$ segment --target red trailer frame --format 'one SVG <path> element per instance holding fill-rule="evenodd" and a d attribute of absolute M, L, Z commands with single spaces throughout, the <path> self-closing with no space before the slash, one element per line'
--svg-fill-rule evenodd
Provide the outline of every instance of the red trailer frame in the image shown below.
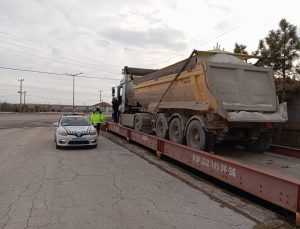
<path fill-rule="evenodd" d="M 300 149 L 294 148 L 283 146 L 276 145 L 272 144 L 270 147 L 269 151 L 273 153 L 275 153 L 287 156 L 298 158 L 300 158 Z"/>
<path fill-rule="evenodd" d="M 124 137 L 128 140 L 134 141 L 156 151 L 157 156 L 165 155 L 171 158 L 202 172 L 222 181 L 281 207 L 296 213 L 296 225 L 300 226 L 300 180 L 278 174 L 259 168 L 216 155 L 198 150 L 150 135 L 130 129 L 115 123 L 106 123 L 106 130 L 116 133 Z"/>

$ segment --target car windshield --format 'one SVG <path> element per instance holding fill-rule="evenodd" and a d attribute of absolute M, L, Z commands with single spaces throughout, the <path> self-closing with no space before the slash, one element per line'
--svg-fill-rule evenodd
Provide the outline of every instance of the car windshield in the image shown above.
<path fill-rule="evenodd" d="M 61 125 L 64 126 L 89 126 L 90 124 L 90 123 L 87 118 L 83 117 L 63 117 L 61 121 Z"/>

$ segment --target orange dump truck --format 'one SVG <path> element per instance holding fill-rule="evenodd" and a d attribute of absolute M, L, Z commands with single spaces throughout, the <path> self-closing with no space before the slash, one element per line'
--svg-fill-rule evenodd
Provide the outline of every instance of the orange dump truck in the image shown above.
<path fill-rule="evenodd" d="M 194 50 L 188 58 L 172 65 L 158 70 L 152 69 L 132 68 L 125 66 L 123 70 L 124 77 L 116 88 L 119 102 L 119 123 L 145 133 L 154 133 L 159 137 L 202 150 L 211 150 L 215 143 L 226 140 L 235 141 L 243 144 L 247 150 L 258 152 L 266 151 L 271 143 L 271 131 L 274 123 L 287 121 L 286 103 L 279 104 L 275 91 L 275 87 L 272 69 L 254 66 L 245 62 L 254 56 L 235 54 L 219 50 L 207 51 L 200 51 Z M 115 88 L 113 88 L 113 96 L 115 96 Z"/>

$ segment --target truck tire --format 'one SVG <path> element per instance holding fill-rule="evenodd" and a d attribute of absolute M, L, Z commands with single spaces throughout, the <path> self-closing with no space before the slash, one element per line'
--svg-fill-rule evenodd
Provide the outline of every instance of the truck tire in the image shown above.
<path fill-rule="evenodd" d="M 205 138 L 205 145 L 204 150 L 208 152 L 212 151 L 214 147 L 215 142 L 215 138 L 213 133 L 211 132 L 205 132 L 206 137 Z"/>
<path fill-rule="evenodd" d="M 156 132 L 156 136 L 157 136 L 164 139 L 168 139 L 168 122 L 165 117 L 166 116 L 160 115 L 159 115 L 157 119 L 155 124 Z"/>
<path fill-rule="evenodd" d="M 244 145 L 246 150 L 249 151 L 257 153 L 262 153 L 268 150 L 270 146 L 272 140 L 272 136 L 271 132 L 265 132 L 261 133 L 259 138 L 258 139 L 254 141 L 248 142 Z"/>
<path fill-rule="evenodd" d="M 184 137 L 182 124 L 180 119 L 176 117 L 171 122 L 169 128 L 169 137 L 171 141 L 181 144 L 183 143 Z"/>
<path fill-rule="evenodd" d="M 186 136 L 187 141 L 187 145 L 191 147 L 199 150 L 203 150 L 205 149 L 205 145 L 206 139 L 205 132 L 199 120 L 194 120 L 192 121 L 191 121 L 187 129 Z"/>
<path fill-rule="evenodd" d="M 139 116 L 137 115 L 134 120 L 134 130 L 139 131 L 141 131 L 141 122 L 140 124 L 141 121 Z"/>

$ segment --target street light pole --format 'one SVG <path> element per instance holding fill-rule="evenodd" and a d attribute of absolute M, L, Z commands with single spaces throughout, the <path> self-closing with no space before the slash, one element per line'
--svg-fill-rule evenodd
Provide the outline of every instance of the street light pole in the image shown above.
<path fill-rule="evenodd" d="M 20 91 L 17 93 L 20 93 L 20 103 L 19 112 L 23 111 L 22 110 L 22 92 L 23 94 L 22 89 L 22 81 L 23 83 L 24 79 L 18 79 L 18 80 L 20 83 Z"/>
<path fill-rule="evenodd" d="M 26 113 L 26 106 L 25 108 L 26 105 L 26 101 L 25 103 L 26 99 L 26 91 L 23 92 L 24 96 L 23 109 Z"/>
<path fill-rule="evenodd" d="M 75 108 L 74 102 L 75 90 L 75 77 L 81 74 L 84 74 L 82 73 L 73 74 L 65 73 L 66 75 L 73 76 L 73 113 Z"/>
<path fill-rule="evenodd" d="M 100 94 L 104 91 L 102 90 L 98 90 L 100 97 L 100 101 L 99 106 L 101 106 L 101 101 L 102 103 L 101 98 L 102 100 L 102 94 Z"/>

